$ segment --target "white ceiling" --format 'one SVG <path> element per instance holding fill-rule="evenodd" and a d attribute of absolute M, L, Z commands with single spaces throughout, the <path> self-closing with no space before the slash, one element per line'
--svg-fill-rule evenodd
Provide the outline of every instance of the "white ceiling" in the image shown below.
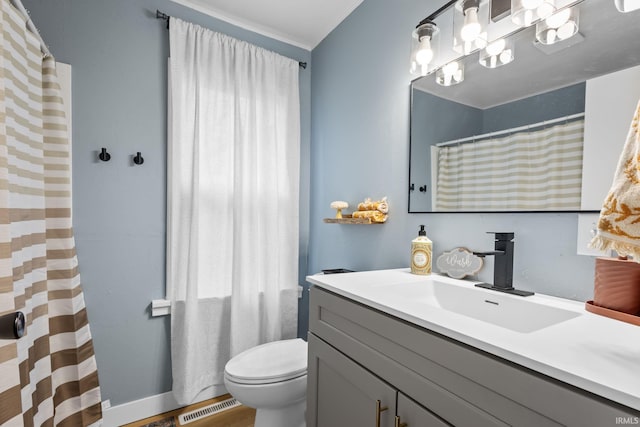
<path fill-rule="evenodd" d="M 271 0 L 267 1 L 253 0 L 172 0 L 172 1 L 251 31 L 309 50 L 314 48 L 364 0 Z"/>

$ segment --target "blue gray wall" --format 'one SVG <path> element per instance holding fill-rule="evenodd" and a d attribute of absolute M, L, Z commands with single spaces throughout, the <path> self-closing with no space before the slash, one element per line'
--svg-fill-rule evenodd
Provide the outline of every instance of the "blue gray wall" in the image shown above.
<path fill-rule="evenodd" d="M 408 68 L 411 31 L 420 20 L 440 6 L 442 2 L 419 0 L 366 0 L 313 51 L 312 106 L 311 237 L 309 272 L 316 272 L 325 268 L 344 267 L 358 270 L 403 267 L 409 266 L 410 241 L 416 236 L 420 224 L 425 224 L 428 236 L 433 240 L 435 254 L 460 246 L 478 250 L 493 248 L 492 238 L 486 231 L 514 231 L 515 236 L 514 280 L 517 287 L 584 301 L 592 296 L 594 259 L 576 255 L 577 215 L 569 213 L 527 214 L 407 214 L 408 190 L 410 78 Z M 321 219 L 332 214 L 329 205 L 332 200 L 344 200 L 354 203 L 368 197 L 388 196 L 390 203 L 390 216 L 386 224 L 366 226 L 324 224 Z M 492 265 L 487 265 L 480 274 L 481 280 L 492 280 Z"/>
<path fill-rule="evenodd" d="M 409 84 L 408 63 L 410 31 L 420 19 L 441 5 L 433 0 L 367 0 L 311 53 L 203 16 L 166 0 L 23 0 L 56 58 L 73 65 L 74 149 L 74 223 L 81 272 L 94 340 L 103 395 L 115 405 L 170 390 L 169 317 L 150 318 L 149 300 L 164 297 L 166 93 L 166 63 L 169 39 L 164 24 L 152 18 L 156 9 L 301 60 L 312 61 L 312 67 L 301 73 L 302 126 L 301 275 L 333 267 L 349 267 L 357 270 L 402 267 L 409 265 L 410 240 L 417 234 L 418 224 L 426 224 L 436 253 L 460 246 L 487 250 L 493 243 L 485 231 L 503 230 L 516 232 L 515 281 L 521 287 L 581 300 L 590 298 L 593 279 L 593 259 L 575 255 L 576 214 L 408 214 L 409 114 Z M 341 199 L 356 203 L 367 197 L 389 196 L 392 214 L 386 225 L 354 226 L 323 224 L 322 218 L 331 215 L 330 201 Z M 113 154 L 110 163 L 95 162 L 96 151 L 105 146 Z M 300 313 L 300 333 L 307 329 L 306 291 Z M 141 167 L 131 165 L 130 155 L 141 150 L 146 163 Z M 482 273 L 492 277 L 490 264 Z"/>
<path fill-rule="evenodd" d="M 73 143 L 74 225 L 80 269 L 95 347 L 103 398 L 111 400 L 114 405 L 169 391 L 171 386 L 169 338 L 170 317 L 150 318 L 149 301 L 165 297 L 166 114 L 168 35 L 164 22 L 155 19 L 156 9 L 299 60 L 310 62 L 311 52 L 240 29 L 165 0 L 24 0 L 25 5 L 57 60 L 71 64 L 73 77 Z M 306 272 L 309 202 L 310 67 L 300 72 L 302 120 L 301 245 L 300 259 L 302 284 Z M 113 156 L 107 164 L 96 161 L 96 152 L 105 146 Z M 133 166 L 130 156 L 140 150 L 145 160 L 143 166 Z"/>

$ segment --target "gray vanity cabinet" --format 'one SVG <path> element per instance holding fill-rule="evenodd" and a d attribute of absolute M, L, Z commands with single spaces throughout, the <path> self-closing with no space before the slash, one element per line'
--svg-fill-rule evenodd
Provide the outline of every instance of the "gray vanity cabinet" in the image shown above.
<path fill-rule="evenodd" d="M 393 415 L 395 414 L 396 390 L 389 385 L 348 358 L 321 340 L 312 335 L 309 338 L 309 345 L 313 358 L 308 371 L 308 375 L 314 378 L 317 389 L 317 399 L 314 408 L 314 418 L 316 427 L 362 426 L 375 426 L 378 416 L 382 425 L 388 426 L 393 425 Z"/>
<path fill-rule="evenodd" d="M 314 405 L 308 409 L 308 413 L 313 413 L 314 425 L 318 427 L 363 426 L 394 426 L 398 417 L 397 425 L 403 425 L 444 427 L 449 425 L 409 398 L 314 335 L 309 335 L 309 346 L 312 357 L 308 372 L 310 377 L 314 378 L 317 395 Z"/>
<path fill-rule="evenodd" d="M 407 427 L 426 426 L 527 426 L 536 427 L 566 425 L 571 426 L 614 426 L 620 417 L 638 417 L 640 413 L 487 353 L 315 286 L 311 290 L 310 304 L 307 427 L 376 426 L 377 400 L 381 406 L 379 427 L 390 427 L 406 423 Z"/>
<path fill-rule="evenodd" d="M 437 427 L 445 427 L 450 425 L 422 406 L 418 404 L 402 393 L 398 391 L 397 396 L 397 426 L 405 425 L 407 427 L 411 426 L 416 427 L 420 426 Z"/>

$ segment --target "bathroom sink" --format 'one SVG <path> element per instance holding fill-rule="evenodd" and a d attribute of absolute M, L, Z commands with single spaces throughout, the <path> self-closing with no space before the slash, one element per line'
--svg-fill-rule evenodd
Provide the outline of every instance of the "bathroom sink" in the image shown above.
<path fill-rule="evenodd" d="M 503 294 L 493 291 L 475 287 L 473 283 L 440 276 L 431 276 L 425 281 L 418 281 L 411 283 L 374 285 L 371 291 L 381 297 L 384 292 L 384 299 L 398 307 L 408 304 L 415 308 L 417 304 L 441 309 L 521 333 L 529 333 L 570 320 L 581 315 L 581 312 L 554 306 L 544 298 L 537 296 L 526 298 Z"/>

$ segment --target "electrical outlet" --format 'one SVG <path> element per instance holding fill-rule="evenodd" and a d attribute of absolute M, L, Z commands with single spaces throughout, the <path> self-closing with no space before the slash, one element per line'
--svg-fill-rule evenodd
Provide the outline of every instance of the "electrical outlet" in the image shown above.
<path fill-rule="evenodd" d="M 110 400 L 108 399 L 101 402 L 101 404 L 102 410 L 104 411 L 110 408 L 111 406 Z"/>

